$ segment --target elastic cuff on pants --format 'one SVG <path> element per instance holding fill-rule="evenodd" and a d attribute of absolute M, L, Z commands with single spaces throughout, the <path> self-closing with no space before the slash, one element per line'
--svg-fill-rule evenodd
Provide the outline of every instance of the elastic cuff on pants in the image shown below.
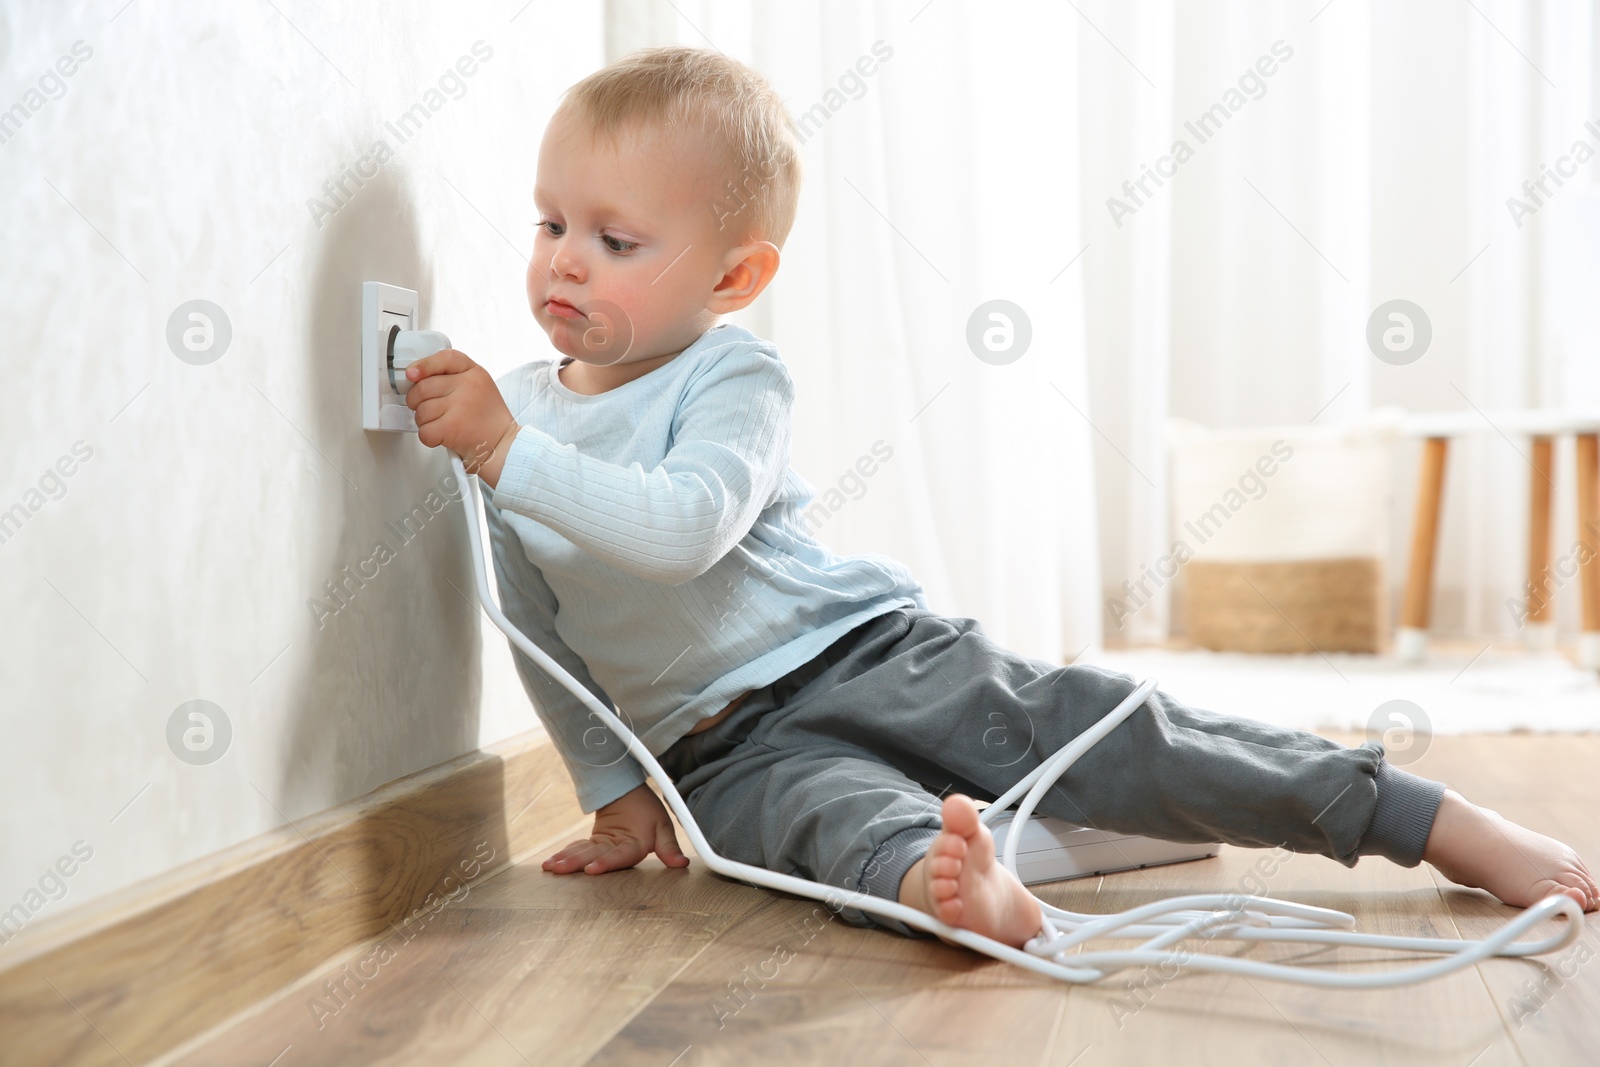
<path fill-rule="evenodd" d="M 1358 855 L 1380 855 L 1404 867 L 1414 867 L 1420 864 L 1431 829 L 1446 786 L 1399 769 L 1385 759 L 1380 762 L 1375 775 L 1376 803 L 1372 820 L 1360 844 Z"/>
<path fill-rule="evenodd" d="M 940 827 L 909 827 L 892 835 L 879 845 L 866 866 L 860 885 L 861 891 L 868 895 L 891 900 L 898 900 L 900 884 L 910 867 L 923 856 L 941 831 Z M 869 914 L 870 919 L 877 924 L 908 936 L 929 937 L 933 935 L 909 927 L 900 921 Z"/>

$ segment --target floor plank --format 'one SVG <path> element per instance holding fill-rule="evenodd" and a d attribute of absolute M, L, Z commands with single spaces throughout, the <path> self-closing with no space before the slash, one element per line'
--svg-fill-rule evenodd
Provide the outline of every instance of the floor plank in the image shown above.
<path fill-rule="evenodd" d="M 318 973 L 268 1009 L 176 1062 L 189 1065 L 271 1061 L 289 1047 L 277 1066 L 350 1064 L 580 1062 L 595 1052 L 759 895 L 744 887 L 728 887 L 653 864 L 583 884 L 519 867 L 504 872 L 444 907 L 411 939 L 399 932 Z M 731 912 L 668 909 L 653 902 L 673 895 L 675 889 L 688 889 L 684 903 L 732 904 Z M 562 897 L 582 897 L 585 887 L 600 898 L 561 908 Z"/>
<path fill-rule="evenodd" d="M 1074 990 L 1051 1063 L 1066 1063 L 1092 1045 L 1096 1064 L 1144 1064 L 1184 1049 L 1185 1062 L 1244 1064 L 1314 1063 L 1445 1064 L 1460 1067 L 1489 1045 L 1512 1063 L 1517 1057 L 1473 970 L 1399 992 L 1328 991 L 1240 976 L 1152 970 L 1110 978 L 1104 983 Z M 1323 857 L 1227 848 L 1214 860 L 1109 876 L 1097 910 L 1113 911 L 1188 892 L 1254 892 L 1351 913 L 1363 932 L 1432 937 L 1456 936 L 1444 914 L 1437 888 L 1423 868 L 1407 869 L 1379 860 L 1362 860 L 1351 870 Z M 1194 944 L 1193 949 L 1283 963 L 1314 963 L 1351 973 L 1384 970 L 1417 961 L 1402 953 L 1280 945 Z"/>
<path fill-rule="evenodd" d="M 938 942 L 851 927 L 820 904 L 715 877 L 699 862 L 671 872 L 652 859 L 636 870 L 597 877 L 547 875 L 537 866 L 542 854 L 471 888 L 331 1013 L 328 987 L 372 955 L 369 948 L 318 972 L 177 1061 L 184 1064 L 437 1064 L 593 1064 L 689 1067 L 704 1064 L 1053 1064 L 1061 1067 L 1144 1063 L 1491 1065 L 1593 1063 L 1600 1012 L 1600 919 L 1588 917 L 1584 942 L 1540 962 L 1498 959 L 1435 982 L 1388 991 L 1327 991 L 1187 969 L 1171 979 L 1129 971 L 1093 986 L 1068 987 Z M 1046 899 L 1073 910 L 1101 913 L 1188 892 L 1257 892 L 1351 912 L 1364 932 L 1480 938 L 1513 913 L 1480 891 L 1451 886 L 1425 865 L 1409 869 L 1371 858 L 1349 868 L 1321 857 L 1227 847 L 1214 859 L 1041 887 Z M 1591 820 L 1600 737 L 1436 737 L 1411 769 L 1574 845 L 1587 860 L 1600 862 L 1600 829 Z M 1358 971 L 1417 963 L 1403 953 L 1190 943 L 1192 948 Z"/>
<path fill-rule="evenodd" d="M 696 1064 L 768 1062 L 968 1062 L 1016 1040 L 1041 1049 L 1053 1030 L 1064 992 L 1010 967 L 937 942 L 850 927 L 821 904 L 776 897 L 728 929 L 622 1030 L 596 1063 L 663 1063 L 692 1045 Z"/>

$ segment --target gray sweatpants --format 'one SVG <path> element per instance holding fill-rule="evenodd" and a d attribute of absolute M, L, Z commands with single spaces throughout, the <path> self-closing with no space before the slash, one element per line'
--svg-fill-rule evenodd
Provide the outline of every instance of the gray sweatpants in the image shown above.
<path fill-rule="evenodd" d="M 975 620 L 907 608 L 891 611 L 857 627 L 811 661 L 748 696 L 728 718 L 702 733 L 685 736 L 659 757 L 715 849 L 729 858 L 849 890 L 896 899 L 901 878 L 939 832 L 942 794 L 955 792 L 990 801 L 1108 712 L 1136 687 L 1130 676 L 1087 665 L 1062 666 L 1023 657 L 993 643 Z M 1181 842 L 1212 842 L 1322 854 L 1351 867 L 1365 854 L 1415 867 L 1421 858 L 1444 787 L 1389 765 L 1379 741 L 1348 748 L 1313 734 L 1186 707 L 1159 690 L 1077 761 L 1040 804 L 1037 812 L 1094 828 Z M 914 933 L 902 924 L 846 907 L 840 913 L 848 922 Z"/>

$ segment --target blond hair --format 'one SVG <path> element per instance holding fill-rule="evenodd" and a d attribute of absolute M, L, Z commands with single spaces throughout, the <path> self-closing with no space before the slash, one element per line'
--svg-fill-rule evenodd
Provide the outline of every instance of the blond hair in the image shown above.
<path fill-rule="evenodd" d="M 615 139 L 639 124 L 701 129 L 725 150 L 730 174 L 707 204 L 720 229 L 732 226 L 743 229 L 741 237 L 767 240 L 781 247 L 794 221 L 801 179 L 800 151 L 789 113 L 767 80 L 747 66 L 716 51 L 679 46 L 635 50 L 570 87 L 562 98 L 561 107 L 574 107 L 595 134 Z"/>

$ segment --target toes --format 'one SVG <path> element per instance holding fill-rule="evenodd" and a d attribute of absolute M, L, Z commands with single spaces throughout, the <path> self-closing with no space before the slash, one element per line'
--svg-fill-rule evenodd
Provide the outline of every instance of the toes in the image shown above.
<path fill-rule="evenodd" d="M 1580 884 L 1570 884 L 1554 879 L 1548 879 L 1537 884 L 1528 900 L 1519 906 L 1529 907 L 1552 895 L 1565 895 L 1576 901 L 1585 912 L 1594 910 L 1596 905 L 1595 898 L 1591 891 Z"/>
<path fill-rule="evenodd" d="M 994 863 L 995 855 L 993 835 L 982 823 L 977 809 L 971 799 L 961 794 L 952 794 L 945 798 L 942 814 L 946 834 L 955 835 L 964 840 L 968 847 L 968 859 L 977 873 L 983 873 Z"/>
<path fill-rule="evenodd" d="M 960 794 L 951 794 L 943 801 L 942 816 L 944 829 L 963 838 L 971 839 L 977 834 L 981 826 L 977 809 L 970 798 Z"/>
<path fill-rule="evenodd" d="M 1600 890 L 1594 879 L 1580 861 L 1573 864 L 1572 868 L 1563 874 L 1550 880 L 1554 890 L 1566 892 L 1574 897 L 1586 911 L 1596 910 L 1600 903 Z"/>
<path fill-rule="evenodd" d="M 928 856 L 936 858 L 952 858 L 959 862 L 966 855 L 968 848 L 967 839 L 947 830 L 936 837 L 928 852 Z"/>

